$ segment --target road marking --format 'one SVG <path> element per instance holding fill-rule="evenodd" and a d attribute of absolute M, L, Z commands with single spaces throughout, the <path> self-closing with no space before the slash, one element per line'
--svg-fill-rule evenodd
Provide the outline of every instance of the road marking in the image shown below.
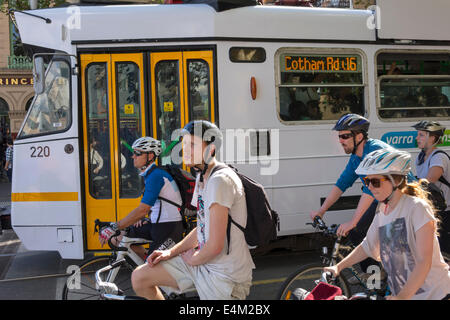
<path fill-rule="evenodd" d="M 286 277 L 282 278 L 269 279 L 253 281 L 252 284 L 253 285 L 265 285 L 275 283 L 279 283 L 284 281 L 288 278 Z M 318 277 L 318 276 L 316 275 L 311 275 L 307 276 L 303 276 L 302 279 L 304 280 L 317 279 Z"/>

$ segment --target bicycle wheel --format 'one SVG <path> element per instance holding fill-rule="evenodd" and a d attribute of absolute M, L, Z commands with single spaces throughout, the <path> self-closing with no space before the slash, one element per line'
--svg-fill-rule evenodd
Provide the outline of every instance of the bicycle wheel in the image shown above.
<path fill-rule="evenodd" d="M 62 296 L 63 300 L 100 300 L 100 292 L 96 289 L 95 272 L 113 262 L 110 256 L 102 256 L 100 257 L 95 257 L 87 260 L 80 265 L 79 270 L 79 274 L 72 279 L 69 277 L 66 282 L 63 289 Z M 113 282 L 117 285 L 119 289 L 123 291 L 125 295 L 135 295 L 131 283 L 131 275 L 133 268 L 126 262 L 118 271 L 117 275 Z"/>
<path fill-rule="evenodd" d="M 320 280 L 323 272 L 324 265 L 318 263 L 314 263 L 303 266 L 293 273 L 285 280 L 280 289 L 277 295 L 276 299 L 281 300 L 297 300 L 297 298 L 293 292 L 297 289 L 301 288 L 309 292 L 317 285 L 317 280 Z M 335 282 L 330 284 L 340 287 L 342 289 L 343 295 L 348 296 L 350 292 L 346 281 L 338 277 Z"/>

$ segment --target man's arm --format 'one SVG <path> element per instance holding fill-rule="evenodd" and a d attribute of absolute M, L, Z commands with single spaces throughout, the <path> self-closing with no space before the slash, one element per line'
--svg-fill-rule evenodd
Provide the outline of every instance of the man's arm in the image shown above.
<path fill-rule="evenodd" d="M 129 226 L 132 225 L 140 220 L 146 216 L 150 211 L 152 207 L 142 202 L 141 202 L 138 207 L 132 210 L 126 217 L 122 219 L 117 222 L 117 225 L 119 229 L 124 229 Z"/>
<path fill-rule="evenodd" d="M 222 252 L 225 242 L 228 219 L 228 208 L 217 203 L 213 203 L 210 208 L 210 224 L 209 237 L 205 244 L 201 249 L 196 251 L 192 250 L 188 251 L 182 256 L 186 263 L 194 266 L 204 264 L 211 260 Z"/>
<path fill-rule="evenodd" d="M 360 198 L 359 202 L 352 219 L 348 222 L 340 225 L 337 232 L 337 235 L 344 236 L 352 229 L 355 228 L 361 218 L 374 201 L 374 198 L 368 194 L 364 193 L 363 193 Z"/>
<path fill-rule="evenodd" d="M 312 211 L 310 214 L 311 219 L 314 219 L 315 216 L 318 216 L 323 217 L 323 216 L 328 209 L 338 200 L 343 193 L 343 191 L 338 187 L 336 186 L 335 185 L 318 211 Z"/>

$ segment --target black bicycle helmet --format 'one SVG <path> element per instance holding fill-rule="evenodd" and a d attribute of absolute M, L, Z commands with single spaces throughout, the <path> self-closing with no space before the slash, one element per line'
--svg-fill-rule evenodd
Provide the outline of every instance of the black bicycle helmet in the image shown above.
<path fill-rule="evenodd" d="M 438 122 L 434 121 L 423 120 L 412 126 L 414 128 L 419 131 L 426 131 L 434 134 L 440 137 L 444 135 L 445 129 L 445 127 L 441 126 Z"/>
<path fill-rule="evenodd" d="M 370 124 L 369 120 L 360 115 L 356 114 L 346 114 L 341 117 L 336 123 L 332 130 L 338 131 L 342 131 L 347 130 L 355 132 L 361 132 L 367 135 Z"/>
<path fill-rule="evenodd" d="M 181 131 L 181 137 L 187 134 L 200 137 L 204 141 L 207 143 L 208 147 L 212 144 L 215 146 L 216 150 L 220 149 L 223 140 L 223 136 L 219 128 L 215 124 L 205 120 L 194 120 L 185 125 L 185 126 Z M 208 152 L 209 147 L 205 152 L 205 159 L 203 170 L 196 166 L 194 166 L 200 173 L 200 181 L 203 182 L 203 177 L 206 172 L 208 168 L 209 161 L 215 156 L 215 150 L 210 157 Z"/>
<path fill-rule="evenodd" d="M 208 145 L 212 143 L 217 147 L 215 148 L 220 148 L 222 144 L 223 136 L 220 130 L 215 124 L 205 120 L 194 120 L 187 123 L 183 129 L 182 128 L 181 135 L 188 134 L 193 135 L 201 137 L 203 141 L 205 141 Z"/>

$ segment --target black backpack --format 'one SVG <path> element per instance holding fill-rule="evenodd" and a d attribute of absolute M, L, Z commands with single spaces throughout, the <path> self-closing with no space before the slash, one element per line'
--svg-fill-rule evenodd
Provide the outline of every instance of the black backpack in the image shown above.
<path fill-rule="evenodd" d="M 447 207 L 446 201 L 443 193 L 441 189 L 435 184 L 422 179 L 420 182 L 423 189 L 428 192 L 428 198 L 433 204 L 433 205 L 437 212 L 439 212 L 444 211 Z"/>
<path fill-rule="evenodd" d="M 197 208 L 191 204 L 193 194 L 195 186 L 195 178 L 188 172 L 184 170 L 180 167 L 176 165 L 170 164 L 172 165 L 154 166 L 150 169 L 149 174 L 156 168 L 162 169 L 169 173 L 172 177 L 177 185 L 182 199 L 182 204 L 180 205 L 170 200 L 160 196 L 158 196 L 158 200 L 164 201 L 171 204 L 175 206 L 179 209 L 180 214 L 182 218 L 183 225 L 185 229 L 185 233 L 187 234 L 196 227 L 196 220 Z M 156 224 L 158 223 L 160 218 L 161 212 L 161 205 L 158 216 Z"/>
<path fill-rule="evenodd" d="M 213 170 L 210 175 L 211 176 L 219 170 L 229 167 L 237 174 L 241 181 L 245 192 L 247 209 L 247 223 L 245 228 L 240 225 L 229 216 L 227 230 L 227 239 L 229 245 L 230 236 L 231 222 L 244 232 L 246 241 L 249 246 L 262 246 L 277 238 L 277 229 L 280 230 L 278 213 L 272 209 L 267 198 L 264 188 L 262 185 L 246 176 L 230 165 L 218 165 Z M 227 253 L 229 252 L 229 246 Z"/>

